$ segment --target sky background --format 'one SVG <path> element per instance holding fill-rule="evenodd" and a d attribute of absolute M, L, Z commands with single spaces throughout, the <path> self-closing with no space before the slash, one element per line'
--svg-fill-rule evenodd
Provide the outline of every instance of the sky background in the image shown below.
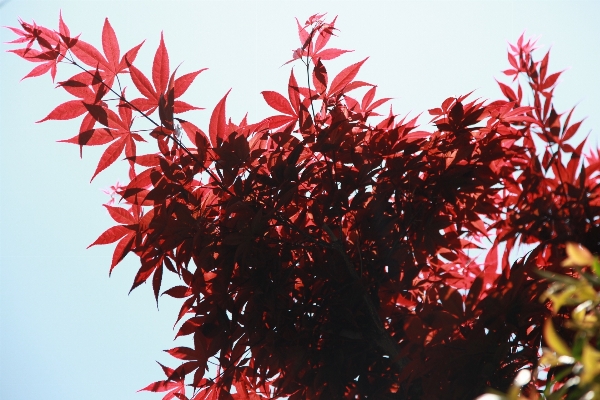
<path fill-rule="evenodd" d="M 285 91 L 291 65 L 280 66 L 291 58 L 291 51 L 299 46 L 294 16 L 303 23 L 313 13 L 328 12 L 331 17 L 338 15 L 339 38 L 332 38 L 331 46 L 355 51 L 327 64 L 330 77 L 342 68 L 370 56 L 357 78 L 378 85 L 378 97 L 393 97 L 394 113 L 415 115 L 440 105 L 444 99 L 477 90 L 473 96 L 492 100 L 502 96 L 493 78 L 508 82 L 500 71 L 510 68 L 506 57 L 507 40 L 514 42 L 524 30 L 537 38 L 545 50 L 551 47 L 550 70 L 566 70 L 555 93 L 559 113 L 578 103 L 574 118 L 588 117 L 580 130 L 597 146 L 600 129 L 600 30 L 598 1 L 476 1 L 405 1 L 272 1 L 9 1 L 0 2 L 0 26 L 17 26 L 19 17 L 57 30 L 59 9 L 72 33 L 99 47 L 104 17 L 108 17 L 119 38 L 121 54 L 146 38 L 135 64 L 147 73 L 163 30 L 172 68 L 184 60 L 180 74 L 207 67 L 182 99 L 208 110 L 191 112 L 185 116 L 204 129 L 215 104 L 230 89 L 227 112 L 236 123 L 248 112 L 250 121 L 258 121 L 271 112 L 259 93 L 264 90 Z M 179 365 L 162 350 L 186 344 L 186 340 L 173 341 L 173 326 L 180 303 L 164 296 L 157 311 L 150 285 L 144 285 L 127 295 L 140 261 L 131 255 L 118 265 L 109 280 L 108 271 L 114 246 L 85 248 L 113 223 L 101 204 L 109 199 L 102 191 L 126 176 L 124 164 L 111 167 L 89 183 L 102 150 L 86 148 L 80 160 L 78 147 L 55 142 L 77 135 L 80 120 L 34 123 L 71 96 L 54 88 L 49 75 L 19 82 L 34 65 L 4 51 L 16 47 L 3 44 L 0 54 L 0 399 L 92 400 L 159 399 L 161 395 L 135 391 L 164 376 L 155 360 L 174 366 Z M 78 71 L 66 64 L 56 80 L 64 80 Z M 8 29 L 0 29 L 0 41 L 6 42 L 16 38 Z M 296 77 L 301 77 L 301 64 L 295 64 Z M 427 114 L 420 121 L 427 128 Z"/>

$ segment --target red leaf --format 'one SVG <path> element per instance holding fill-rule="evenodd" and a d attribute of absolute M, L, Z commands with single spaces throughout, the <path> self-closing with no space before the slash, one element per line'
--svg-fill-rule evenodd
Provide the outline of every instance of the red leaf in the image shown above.
<path fill-rule="evenodd" d="M 50 70 L 55 64 L 54 61 L 50 61 L 37 66 L 31 70 L 28 74 L 21 79 L 21 81 L 27 78 L 40 76 L 44 74 Z"/>
<path fill-rule="evenodd" d="M 299 91 L 297 90 L 298 86 L 297 82 L 293 73 L 293 68 L 290 74 L 288 85 L 288 94 L 290 102 L 292 106 L 293 114 L 291 115 L 298 115 L 298 111 L 300 104 L 300 100 Z"/>
<path fill-rule="evenodd" d="M 162 31 L 161 34 L 161 38 L 159 46 L 155 54 L 152 71 L 152 78 L 154 85 L 157 94 L 162 94 L 165 92 L 169 78 L 169 60 L 167 50 L 165 46 Z"/>
<path fill-rule="evenodd" d="M 61 35 L 68 37 L 70 37 L 70 31 L 66 24 L 64 22 L 62 18 L 62 13 L 63 12 L 59 11 L 59 31 Z"/>
<path fill-rule="evenodd" d="M 119 104 L 118 108 L 119 116 L 125 127 L 128 128 L 132 125 L 132 108 L 129 104 L 124 101 L 125 97 L 125 90 L 123 90 Z"/>
<path fill-rule="evenodd" d="M 373 86 L 372 88 L 367 91 L 363 98 L 361 102 L 361 108 L 363 111 L 366 110 L 373 100 L 376 92 L 376 86 Z"/>
<path fill-rule="evenodd" d="M 214 147 L 218 146 L 219 143 L 225 139 L 226 129 L 226 117 L 225 110 L 226 98 L 231 90 L 231 88 L 219 102 L 216 106 L 212 113 L 210 120 L 209 127 L 209 133 L 211 142 Z"/>
<path fill-rule="evenodd" d="M 317 38 L 315 45 L 315 51 L 318 52 L 325 47 L 328 42 L 330 39 L 333 33 L 335 22 L 337 20 L 337 16 L 333 19 L 334 20 L 327 25 L 329 25 L 328 29 L 323 29 L 319 30 L 319 35 Z"/>
<path fill-rule="evenodd" d="M 184 94 L 187 90 L 196 77 L 203 71 L 207 70 L 207 68 L 204 68 L 197 71 L 183 75 L 175 80 L 174 85 L 174 97 L 177 98 Z"/>
<path fill-rule="evenodd" d="M 278 111 L 284 114 L 288 115 L 295 116 L 295 113 L 287 99 L 280 94 L 276 92 L 272 91 L 263 91 L 261 93 L 269 106 Z"/>
<path fill-rule="evenodd" d="M 138 271 L 134 279 L 134 281 L 130 290 L 129 293 L 147 280 L 157 268 L 161 265 L 160 261 L 154 260 L 150 260 L 150 261 L 143 263 L 141 267 Z"/>
<path fill-rule="evenodd" d="M 115 33 L 112 27 L 109 22 L 108 18 L 106 18 L 104 23 L 102 35 L 102 43 L 103 49 L 109 64 L 111 68 L 112 72 L 116 74 L 118 72 L 120 60 L 119 59 L 120 55 L 120 51 L 118 41 Z"/>
<path fill-rule="evenodd" d="M 573 137 L 578 130 L 583 121 L 584 120 L 582 120 L 570 126 L 566 131 L 561 139 L 562 141 L 566 141 Z"/>
<path fill-rule="evenodd" d="M 79 145 L 81 146 L 86 145 L 90 146 L 107 144 L 111 142 L 117 138 L 118 134 L 113 135 L 111 130 L 107 128 L 101 128 L 99 129 L 93 129 L 82 132 L 72 138 L 64 140 L 59 140 L 58 142 L 70 143 Z"/>
<path fill-rule="evenodd" d="M 376 101 L 372 104 L 369 106 L 367 110 L 364 111 L 369 112 L 370 112 L 388 101 L 392 99 L 393 98 L 383 98 Z"/>
<path fill-rule="evenodd" d="M 91 114 L 93 118 L 101 124 L 111 128 L 116 128 L 121 130 L 128 131 L 129 126 L 121 120 L 121 118 L 113 111 L 107 108 L 105 104 L 90 104 L 84 103 L 86 110 Z"/>
<path fill-rule="evenodd" d="M 71 50 L 75 55 L 78 58 L 84 63 L 89 66 L 96 68 L 100 66 L 106 68 L 109 66 L 108 63 L 102 54 L 92 45 L 79 39 L 75 46 L 72 47 Z"/>
<path fill-rule="evenodd" d="M 202 130 L 192 123 L 187 121 L 178 119 L 181 126 L 192 143 L 197 147 L 202 146 L 198 142 L 196 135 L 198 134 L 203 137 L 208 144 L 208 138 Z"/>
<path fill-rule="evenodd" d="M 130 74 L 133 82 L 136 87 L 140 92 L 144 96 L 149 100 L 153 100 L 157 104 L 158 100 L 158 96 L 154 88 L 151 83 L 142 72 L 132 65 L 129 65 Z"/>
<path fill-rule="evenodd" d="M 202 323 L 202 319 L 198 317 L 192 317 L 183 323 L 176 335 L 175 338 L 188 335 L 194 332 Z"/>
<path fill-rule="evenodd" d="M 112 258 L 111 266 L 109 272 L 109 277 L 114 268 L 127 254 L 131 250 L 135 237 L 135 233 L 131 232 L 121 239 L 115 248 Z"/>
<path fill-rule="evenodd" d="M 112 243 L 120 239 L 127 234 L 132 231 L 126 227 L 122 225 L 118 225 L 112 227 L 108 229 L 104 232 L 91 244 L 86 248 L 89 248 L 95 245 L 103 245 Z"/>
<path fill-rule="evenodd" d="M 178 316 L 175 323 L 173 327 L 174 328 L 180 320 L 192 307 L 196 299 L 193 297 L 191 297 L 186 300 L 183 303 L 180 309 Z"/>
<path fill-rule="evenodd" d="M 544 90 L 545 90 L 553 86 L 556 82 L 559 77 L 562 73 L 562 71 L 550 75 L 547 78 L 544 82 L 541 89 Z"/>
<path fill-rule="evenodd" d="M 268 124 L 269 129 L 275 129 L 289 123 L 297 121 L 297 117 L 290 116 L 286 115 L 275 115 L 267 118 L 262 122 L 267 122 Z"/>
<path fill-rule="evenodd" d="M 344 50 L 333 48 L 329 48 L 331 49 L 326 49 L 318 53 L 315 57 L 319 58 L 322 60 L 331 60 L 336 58 L 345 53 L 352 52 L 354 51 L 352 50 Z"/>
<path fill-rule="evenodd" d="M 483 274 L 476 277 L 472 284 L 468 294 L 465 301 L 465 306 L 467 313 L 473 310 L 478 300 L 480 295 L 483 288 Z"/>
<path fill-rule="evenodd" d="M 178 359 L 185 360 L 197 360 L 198 355 L 197 357 L 195 350 L 188 347 L 177 347 L 167 350 L 163 350 L 168 353 L 172 356 Z"/>
<path fill-rule="evenodd" d="M 328 83 L 328 77 L 327 72 L 325 67 L 319 59 L 313 70 L 313 82 L 314 86 L 318 93 L 322 94 L 326 92 Z"/>
<path fill-rule="evenodd" d="M 102 171 L 115 162 L 124 149 L 126 137 L 122 137 L 110 145 L 106 148 L 90 181 L 91 181 Z"/>
<path fill-rule="evenodd" d="M 158 306 L 158 300 L 159 294 L 162 278 L 163 270 L 163 266 L 161 262 L 156 268 L 154 272 L 152 283 L 154 293 L 157 304 L 157 308 Z"/>
<path fill-rule="evenodd" d="M 125 54 L 122 58 L 119 65 L 119 71 L 122 71 L 135 61 L 135 59 L 139 50 L 144 43 L 146 41 L 143 41 L 138 45 L 134 47 L 125 53 Z"/>
<path fill-rule="evenodd" d="M 297 25 L 300 42 L 303 46 L 306 43 L 309 38 L 309 34 L 303 26 L 301 26 L 297 18 L 296 19 Z"/>
<path fill-rule="evenodd" d="M 490 273 L 495 273 L 498 267 L 498 248 L 496 244 L 494 244 L 490 250 L 488 252 L 485 259 L 484 266 L 485 269 L 490 271 Z"/>
<path fill-rule="evenodd" d="M 129 189 L 144 189 L 151 185 L 151 181 L 150 176 L 152 172 L 157 171 L 153 168 L 150 168 L 143 171 L 136 176 L 128 185 L 126 191 Z"/>
<path fill-rule="evenodd" d="M 162 293 L 162 295 L 168 295 L 175 298 L 185 298 L 190 296 L 194 293 L 190 287 L 186 286 L 178 285 L 180 286 L 175 286 L 169 289 Z"/>
<path fill-rule="evenodd" d="M 89 83 L 85 83 L 81 81 L 76 79 L 79 76 L 75 76 L 66 81 L 60 82 L 59 81 L 58 86 L 63 88 L 66 91 L 72 95 L 81 98 L 79 99 L 87 100 L 88 103 L 92 103 L 94 100 L 95 94 L 89 86 L 91 83 L 91 78 Z"/>
<path fill-rule="evenodd" d="M 353 81 L 346 86 L 344 90 L 344 93 L 347 93 L 358 88 L 366 86 L 374 86 L 371 84 L 366 82 L 360 81 Z"/>
<path fill-rule="evenodd" d="M 173 105 L 173 111 L 176 115 L 177 114 L 193 110 L 202 110 L 203 108 L 193 106 L 187 103 L 182 101 L 176 100 Z"/>
<path fill-rule="evenodd" d="M 41 62 L 46 61 L 42 59 L 38 59 L 38 57 L 41 53 L 41 52 L 35 49 L 31 48 L 24 48 L 20 49 L 16 49 L 10 50 L 7 51 L 13 53 L 26 60 L 30 62 Z"/>
<path fill-rule="evenodd" d="M 132 106 L 141 111 L 146 113 L 147 115 L 151 115 L 157 107 L 158 105 L 158 100 L 142 98 L 138 98 L 131 101 L 129 102 L 133 105 Z"/>
<path fill-rule="evenodd" d="M 61 104 L 52 111 L 46 117 L 40 120 L 35 123 L 40 123 L 49 120 L 67 120 L 75 118 L 85 113 L 86 112 L 86 108 L 84 104 L 81 100 L 72 100 Z"/>
<path fill-rule="evenodd" d="M 182 383 L 170 381 L 158 381 L 149 385 L 142 389 L 138 390 L 138 392 L 141 391 L 162 392 L 176 388 L 180 387 Z"/>
<path fill-rule="evenodd" d="M 332 95 L 337 93 L 343 91 L 346 86 L 352 81 L 357 74 L 360 68 L 368 58 L 368 57 L 363 60 L 357 63 L 351 65 L 342 70 L 333 80 L 330 87 L 329 94 Z"/>
<path fill-rule="evenodd" d="M 499 85 L 501 90 L 505 96 L 510 102 L 517 101 L 517 97 L 513 90 L 507 85 L 497 81 L 498 85 Z"/>
<path fill-rule="evenodd" d="M 139 165 L 140 165 L 148 167 L 158 166 L 160 157 L 158 155 L 154 154 L 149 154 L 147 155 L 141 155 L 139 156 L 137 155 L 133 157 L 128 157 L 128 160 L 130 160 Z"/>
<path fill-rule="evenodd" d="M 126 209 L 118 207 L 114 207 L 104 204 L 103 206 L 107 209 L 112 218 L 117 222 L 121 224 L 134 224 L 135 220 L 132 216 Z"/>

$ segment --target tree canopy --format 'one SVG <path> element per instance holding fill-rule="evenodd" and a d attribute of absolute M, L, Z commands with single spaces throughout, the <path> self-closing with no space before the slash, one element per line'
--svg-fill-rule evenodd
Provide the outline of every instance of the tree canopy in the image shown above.
<path fill-rule="evenodd" d="M 390 98 L 376 98 L 377 86 L 357 79 L 364 59 L 330 76 L 325 64 L 348 51 L 328 46 L 337 22 L 315 14 L 303 24 L 298 22 L 299 45 L 288 62 L 296 66 L 282 92 L 262 91 L 263 100 L 278 113 L 256 122 L 234 122 L 226 115 L 226 93 L 214 108 L 205 130 L 180 115 L 199 108 L 180 99 L 203 69 L 182 73 L 171 65 L 162 35 L 149 75 L 135 61 L 142 43 L 124 52 L 107 18 L 102 33 L 102 51 L 72 34 L 60 16 L 58 31 L 21 21 L 13 53 L 38 65 L 25 76 L 55 75 L 60 64 L 71 64 L 78 73 L 56 84 L 75 98 L 59 105 L 39 122 L 83 117 L 78 134 L 64 141 L 81 147 L 107 145 L 92 179 L 124 155 L 129 167 L 129 182 L 113 189 L 120 202 L 103 205 L 116 223 L 89 246 L 116 243 L 110 271 L 129 253 L 142 262 L 130 290 L 149 280 L 157 302 L 161 293 L 181 300 L 177 336 L 192 336 L 193 347 L 178 346 L 167 351 L 179 362 L 163 367 L 165 378 L 143 389 L 165 393 L 164 399 L 356 398 L 399 399 L 474 398 L 490 387 L 506 391 L 520 369 L 537 367 L 544 324 L 552 310 L 538 300 L 549 286 L 537 271 L 559 272 L 567 242 L 581 243 L 593 253 L 600 253 L 600 150 L 584 153 L 585 141 L 572 143 L 582 121 L 571 121 L 573 110 L 555 111 L 553 95 L 560 73 L 549 70 L 549 52 L 537 58 L 535 41 L 522 36 L 509 49 L 505 83 L 497 82 L 505 98 L 488 101 L 473 98 L 471 93 L 449 99 L 427 111 L 434 128 L 427 130 L 417 120 L 382 110 Z M 182 283 L 165 290 L 161 285 L 164 272 L 177 275 Z M 521 244 L 531 246 L 527 255 L 510 262 Z M 217 376 L 204 376 L 212 360 L 218 364 Z M 152 152 L 139 154 L 147 140 L 158 147 Z M 127 76 L 134 86 L 126 89 L 121 80 Z M 147 135 L 138 125 L 151 126 Z"/>

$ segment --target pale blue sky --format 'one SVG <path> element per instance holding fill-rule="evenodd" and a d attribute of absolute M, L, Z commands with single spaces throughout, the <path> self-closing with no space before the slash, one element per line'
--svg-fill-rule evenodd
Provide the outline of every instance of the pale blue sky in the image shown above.
<path fill-rule="evenodd" d="M 394 111 L 401 114 L 422 112 L 439 105 L 446 97 L 464 94 L 477 88 L 476 97 L 497 98 L 501 95 L 493 78 L 505 79 L 500 71 L 508 68 L 506 53 L 507 41 L 515 41 L 524 29 L 553 51 L 549 62 L 553 71 L 567 69 L 556 92 L 559 112 L 579 102 L 575 117 L 588 117 L 582 128 L 596 144 L 600 127 L 600 23 L 600 1 L 507 1 L 415 2 L 393 1 L 260 1 L 8 1 L 0 7 L 0 26 L 16 26 L 18 17 L 55 29 L 60 8 L 72 33 L 83 32 L 82 38 L 100 47 L 100 34 L 105 16 L 109 18 L 124 51 L 146 39 L 136 64 L 147 73 L 162 29 L 173 67 L 185 60 L 179 71 L 185 73 L 207 66 L 183 100 L 211 109 L 230 87 L 228 114 L 238 122 L 247 110 L 251 121 L 259 120 L 270 112 L 259 92 L 265 90 L 285 91 L 290 66 L 280 67 L 298 46 L 294 16 L 303 22 L 309 15 L 323 11 L 338 17 L 339 38 L 332 39 L 332 46 L 356 50 L 327 65 L 330 73 L 370 55 L 358 78 L 377 85 L 379 97 L 394 97 Z M 49 400 L 161 399 L 159 395 L 134 392 L 163 376 L 154 360 L 177 365 L 163 350 L 186 343 L 172 340 L 178 303 L 162 297 L 158 312 L 148 284 L 127 295 L 139 261 L 130 256 L 107 278 L 113 246 L 85 249 L 112 221 L 100 205 L 108 200 L 102 189 L 125 177 L 122 166 L 110 168 L 89 184 L 100 153 L 99 149 L 84 149 L 84 159 L 79 160 L 78 147 L 54 142 L 76 135 L 79 121 L 34 123 L 70 96 L 54 88 L 48 76 L 18 82 L 34 66 L 5 51 L 13 47 L 2 45 L 0 64 L 0 399 L 20 400 L 43 398 Z M 189 113 L 188 118 L 205 128 L 210 111 Z M 9 30 L 1 29 L 0 40 L 5 43 L 15 37 Z M 77 73 L 66 66 L 59 79 Z"/>

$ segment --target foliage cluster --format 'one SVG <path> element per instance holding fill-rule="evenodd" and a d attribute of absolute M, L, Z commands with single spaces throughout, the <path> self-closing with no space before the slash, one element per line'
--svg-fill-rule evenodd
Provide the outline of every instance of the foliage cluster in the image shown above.
<path fill-rule="evenodd" d="M 80 71 L 57 85 L 76 98 L 59 105 L 40 121 L 82 118 L 78 135 L 63 141 L 81 146 L 107 145 L 93 177 L 124 155 L 129 167 L 129 183 L 114 188 L 121 205 L 103 205 L 118 225 L 108 228 L 92 245 L 116 244 L 110 271 L 129 253 L 142 261 L 131 290 L 150 280 L 157 302 L 164 272 L 175 274 L 182 282 L 162 293 L 181 300 L 176 337 L 191 335 L 193 347 L 179 346 L 166 351 L 180 362 L 173 368 L 161 365 L 166 377 L 144 388 L 170 399 L 257 399 L 287 397 L 291 399 L 461 399 L 477 397 L 487 386 L 506 392 L 518 371 L 537 365 L 544 323 L 552 311 L 537 300 L 549 286 L 535 271 L 558 272 L 567 241 L 581 243 L 593 252 L 600 253 L 600 151 L 583 156 L 584 142 L 571 143 L 582 122 L 571 122 L 572 111 L 558 114 L 553 105 L 553 94 L 560 72 L 549 73 L 549 52 L 540 61 L 534 57 L 535 43 L 521 36 L 508 52 L 510 84 L 497 82 L 505 98 L 488 102 L 466 96 L 449 97 L 430 112 L 433 130 L 420 130 L 416 120 L 375 111 L 390 99 L 376 99 L 376 85 L 355 79 L 366 59 L 350 65 L 331 78 L 324 64 L 348 51 L 327 47 L 336 30 L 335 20 L 327 22 L 324 15 L 314 15 L 298 27 L 300 45 L 289 62 L 301 62 L 306 75 L 299 83 L 292 69 L 284 93 L 262 91 L 263 99 L 278 113 L 251 124 L 244 118 L 238 125 L 226 117 L 226 94 L 215 106 L 206 132 L 179 115 L 199 108 L 179 99 L 203 69 L 181 75 L 172 69 L 162 35 L 148 76 L 135 63 L 141 44 L 122 54 L 114 31 L 107 19 L 102 32 L 102 51 L 72 34 L 60 16 L 58 31 L 21 21 L 14 43 L 26 45 L 11 52 L 37 65 L 26 78 L 50 73 L 54 80 L 59 64 L 70 64 Z M 510 264 L 521 243 L 533 248 L 526 256 Z M 150 139 L 159 150 L 139 155 L 140 144 Z M 211 359 L 219 365 L 216 376 L 204 376 Z M 489 248 L 483 261 L 472 255 L 474 250 Z M 127 76 L 134 85 L 126 90 L 120 81 Z M 149 135 L 142 136 L 144 124 L 151 126 Z M 554 317 L 562 327 L 563 314 Z"/>
<path fill-rule="evenodd" d="M 562 267 L 573 268 L 568 274 L 556 274 L 543 271 L 537 271 L 552 283 L 542 297 L 541 301 L 549 299 L 554 317 L 564 308 L 571 312 L 562 311 L 565 322 L 563 329 L 567 337 L 566 341 L 557 332 L 550 317 L 544 323 L 544 341 L 548 347 L 544 349 L 538 365 L 539 372 L 530 385 L 544 389 L 537 392 L 528 388 L 529 395 L 523 395 L 520 389 L 531 381 L 531 372 L 526 369 L 520 371 L 506 395 L 493 393 L 480 396 L 477 400 L 508 400 L 525 399 L 536 400 L 541 398 L 550 400 L 565 399 L 582 399 L 589 400 L 600 397 L 600 259 L 583 246 L 568 242 L 566 249 L 568 258 L 562 263 Z"/>

